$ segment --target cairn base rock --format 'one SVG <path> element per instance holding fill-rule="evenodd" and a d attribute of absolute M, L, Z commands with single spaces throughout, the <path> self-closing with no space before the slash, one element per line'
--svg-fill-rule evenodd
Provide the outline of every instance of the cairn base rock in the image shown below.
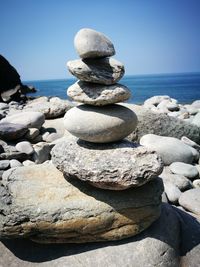
<path fill-rule="evenodd" d="M 118 192 L 97 189 L 72 178 L 72 182 L 68 182 L 64 177 L 62 173 L 51 164 L 43 164 L 39 166 L 32 166 L 17 168 L 7 172 L 4 176 L 0 188 L 0 238 L 30 238 L 35 241 L 43 243 L 79 243 L 121 239 L 135 235 L 147 228 L 160 216 L 161 196 L 163 189 L 163 185 L 160 179 L 158 178 L 141 187 Z"/>

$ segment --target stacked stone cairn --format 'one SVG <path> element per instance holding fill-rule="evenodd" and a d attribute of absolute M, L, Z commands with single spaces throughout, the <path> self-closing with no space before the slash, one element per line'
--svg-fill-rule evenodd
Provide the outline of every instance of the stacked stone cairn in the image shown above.
<path fill-rule="evenodd" d="M 90 229 L 90 235 L 82 230 L 82 237 L 77 237 L 76 242 L 91 241 L 116 240 L 135 235 L 147 228 L 159 217 L 161 205 L 161 195 L 163 191 L 163 185 L 158 176 L 162 171 L 162 161 L 156 153 L 125 139 L 137 127 L 137 116 L 133 111 L 121 104 L 115 104 L 124 101 L 130 98 L 129 88 L 117 83 L 125 73 L 123 64 L 112 58 L 115 53 L 114 47 L 110 40 L 101 33 L 91 29 L 81 29 L 75 37 L 75 48 L 81 59 L 74 60 L 67 63 L 70 72 L 80 80 L 69 87 L 67 93 L 73 100 L 84 103 L 68 110 L 64 118 L 65 128 L 72 134 L 72 138 L 67 138 L 52 149 L 52 162 L 64 175 L 69 182 L 95 198 L 95 204 L 91 200 L 91 207 L 84 207 L 90 210 L 90 217 L 96 219 L 96 227 L 91 218 L 92 231 L 89 226 L 90 223 L 88 219 L 83 222 L 82 229 Z M 103 216 L 97 214 L 102 203 L 108 205 L 110 209 L 109 214 Z M 84 201 L 80 200 L 79 204 L 83 209 Z M 111 210 L 115 212 L 113 217 Z M 102 219 L 104 223 L 100 226 Z"/>

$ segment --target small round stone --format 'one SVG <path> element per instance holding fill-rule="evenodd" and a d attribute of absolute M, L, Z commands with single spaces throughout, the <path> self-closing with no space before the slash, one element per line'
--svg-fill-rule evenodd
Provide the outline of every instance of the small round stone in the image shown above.
<path fill-rule="evenodd" d="M 115 50 L 113 45 L 111 41 L 103 34 L 92 29 L 86 28 L 82 28 L 76 35 L 74 41 L 74 45 L 76 50 L 78 54 L 81 58 L 90 58 L 103 57 L 112 56 L 115 54 Z"/>
<path fill-rule="evenodd" d="M 16 147 L 17 151 L 25 153 L 29 155 L 33 153 L 34 151 L 34 150 L 30 142 L 26 141 L 23 141 L 18 143 L 17 142 Z"/>
<path fill-rule="evenodd" d="M 69 70 L 74 76 L 83 81 L 102 84 L 110 85 L 115 83 L 119 81 L 122 77 L 124 74 L 124 65 L 120 62 L 115 59 L 111 58 L 99 58 L 95 59 L 87 59 L 83 60 L 81 59 L 70 61 L 66 64 Z"/>
<path fill-rule="evenodd" d="M 127 87 L 120 84 L 108 85 L 103 85 L 79 81 L 69 87 L 67 93 L 69 97 L 78 102 L 79 102 L 96 106 L 100 106 L 122 102 L 128 100 L 131 94 L 128 88 Z"/>
<path fill-rule="evenodd" d="M 169 167 L 172 172 L 176 174 L 182 175 L 188 178 L 192 179 L 198 176 L 199 174 L 198 169 L 194 166 L 190 164 L 188 164 L 181 162 L 175 162 L 173 163 L 169 166 Z"/>
<path fill-rule="evenodd" d="M 129 135 L 132 131 L 133 132 L 137 125 L 137 117 L 135 113 L 129 109 L 120 105 L 114 104 L 103 107 L 105 108 L 86 105 L 80 105 L 69 110 L 66 114 L 64 118 L 64 124 L 66 129 L 73 135 L 83 140 L 96 143 L 105 143 L 117 141 L 122 139 Z"/>

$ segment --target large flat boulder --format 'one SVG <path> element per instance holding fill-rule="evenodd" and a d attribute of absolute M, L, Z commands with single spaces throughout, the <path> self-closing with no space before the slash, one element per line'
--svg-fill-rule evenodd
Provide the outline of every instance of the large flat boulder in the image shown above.
<path fill-rule="evenodd" d="M 118 192 L 114 191 L 107 191 L 94 188 L 78 180 L 71 178 L 70 182 L 64 178 L 63 174 L 50 164 L 42 164 L 33 166 L 16 168 L 9 170 L 4 173 L 0 190 L 0 238 L 17 238 L 28 237 L 38 242 L 47 243 L 80 243 L 96 241 L 116 240 L 134 236 L 150 226 L 160 215 L 161 199 L 161 195 L 163 191 L 163 185 L 160 179 L 156 179 L 141 187 Z"/>

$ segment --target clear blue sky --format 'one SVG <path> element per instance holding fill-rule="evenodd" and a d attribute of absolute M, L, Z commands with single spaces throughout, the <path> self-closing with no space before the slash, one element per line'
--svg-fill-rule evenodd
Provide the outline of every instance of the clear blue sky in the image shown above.
<path fill-rule="evenodd" d="M 113 42 L 115 46 L 116 52 L 115 58 L 121 61 L 125 64 L 126 74 L 141 74 L 164 73 L 187 72 L 200 71 L 200 0 L 101 0 L 97 1 L 93 0 L 0 0 L 0 53 L 6 57 L 12 65 L 14 65 L 21 75 L 22 80 L 32 80 L 43 79 L 66 78 L 70 76 L 66 68 L 66 61 L 78 58 L 73 46 L 74 36 L 78 30 L 84 27 L 93 28 L 106 34 Z"/>

